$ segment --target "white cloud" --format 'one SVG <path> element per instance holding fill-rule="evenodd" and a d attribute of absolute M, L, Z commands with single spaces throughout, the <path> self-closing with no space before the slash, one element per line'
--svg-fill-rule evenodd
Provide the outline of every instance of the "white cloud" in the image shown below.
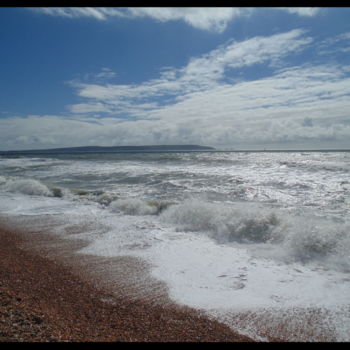
<path fill-rule="evenodd" d="M 282 7 L 278 8 L 275 8 L 281 10 L 286 11 L 292 14 L 296 14 L 300 16 L 308 17 L 312 17 L 318 14 L 321 10 L 320 8 L 316 7 Z"/>
<path fill-rule="evenodd" d="M 1 140 L 2 149 L 27 148 L 40 148 L 64 146 L 95 145 L 131 145 L 178 143 L 195 143 L 223 147 L 250 148 L 261 147 L 302 147 L 350 147 L 350 120 L 348 112 L 350 108 L 350 79 L 346 74 L 346 69 L 336 66 L 321 65 L 315 66 L 293 67 L 279 71 L 275 75 L 261 79 L 233 84 L 223 84 L 209 90 L 188 94 L 184 99 L 170 105 L 160 106 L 149 104 L 147 112 L 153 119 L 139 120 L 117 119 L 113 117 L 104 118 L 90 117 L 63 118 L 59 116 L 35 116 L 0 119 Z M 145 114 L 147 109 L 141 108 Z M 304 122 L 307 117 L 309 122 Z"/>
<path fill-rule="evenodd" d="M 318 53 L 322 55 L 332 55 L 340 53 L 346 53 L 350 52 L 350 32 L 345 32 L 325 39 L 319 42 L 318 45 L 318 49 L 319 49 Z"/>
<path fill-rule="evenodd" d="M 249 15 L 253 10 L 249 8 L 241 8 L 207 7 L 203 8 L 197 7 L 192 8 L 188 7 L 142 7 L 120 8 L 94 8 L 88 7 L 82 8 L 76 7 L 70 8 L 44 7 L 35 10 L 47 15 L 60 16 L 70 18 L 88 17 L 100 20 L 106 20 L 112 17 L 122 17 L 132 19 L 146 17 L 162 22 L 180 20 L 198 29 L 220 32 L 224 31 L 230 21 L 239 16 Z"/>
<path fill-rule="evenodd" d="M 135 102 L 133 112 L 151 120 L 120 121 L 115 132 L 114 142 L 143 144 L 148 143 L 196 143 L 216 146 L 251 147 L 278 144 L 280 146 L 289 142 L 294 145 L 304 143 L 317 144 L 320 148 L 324 142 L 332 142 L 333 147 L 350 147 L 350 119 L 348 113 L 350 109 L 350 79 L 347 74 L 350 67 L 324 65 L 314 66 L 307 65 L 281 69 L 274 75 L 257 80 L 239 82 L 234 84 L 222 83 L 213 84 L 209 88 L 188 92 L 175 102 L 163 106 L 149 105 L 147 110 Z M 305 124 L 306 117 L 313 121 Z M 105 123 L 104 117 L 100 122 Z"/>
<path fill-rule="evenodd" d="M 105 20 L 115 17 L 120 17 L 132 19 L 147 17 L 160 22 L 175 21 L 183 21 L 194 28 L 221 33 L 225 30 L 230 22 L 237 18 L 244 16 L 249 16 L 258 10 L 258 8 L 248 7 L 156 7 L 130 7 L 126 8 L 96 7 L 68 7 L 64 8 L 53 7 L 35 8 L 35 10 L 44 14 L 69 18 L 77 18 L 84 17 L 93 18 L 99 20 Z M 293 14 L 310 17 L 314 16 L 319 13 L 320 8 L 302 7 L 293 7 L 291 8 L 271 8 L 286 11 Z"/>
<path fill-rule="evenodd" d="M 328 65 L 290 67 L 278 70 L 274 75 L 257 80 L 229 83 L 224 80 L 227 68 L 240 68 L 260 63 L 276 62 L 288 55 L 309 46 L 312 42 L 312 38 L 305 36 L 305 32 L 298 30 L 266 37 L 255 37 L 242 42 L 230 42 L 200 57 L 194 58 L 184 67 L 176 69 L 169 67 L 161 72 L 159 79 L 154 79 L 137 85 L 97 84 L 75 84 L 78 95 L 91 101 L 84 106 L 72 107 L 71 112 L 87 112 L 90 107 L 92 112 L 103 111 L 108 108 L 112 117 L 119 113 L 126 114 L 149 120 L 127 121 L 119 121 L 115 135 L 119 135 L 115 142 L 144 143 L 178 143 L 195 142 L 204 144 L 242 146 L 254 143 L 262 145 L 270 143 L 297 142 L 308 140 L 321 142 L 322 138 L 344 143 L 349 139 L 350 131 L 347 114 L 349 108 L 350 80 L 347 76 L 349 67 L 332 66 Z M 155 97 L 163 97 L 169 95 L 175 98 L 162 105 L 152 102 Z M 312 126 L 305 127 L 305 116 L 312 119 Z M 106 119 L 100 119 L 104 124 Z"/>
<path fill-rule="evenodd" d="M 180 20 L 198 29 L 221 32 L 225 29 L 230 21 L 239 16 L 248 15 L 253 11 L 249 8 L 241 8 L 207 7 L 203 8 L 197 7 L 192 8 L 188 7 L 132 7 L 128 8 L 78 7 L 68 7 L 64 8 L 52 7 L 36 8 L 35 10 L 44 14 L 72 18 L 88 17 L 100 20 L 106 20 L 113 17 L 122 17 L 132 19 L 146 17 L 151 18 L 157 21 L 162 22 Z"/>
<path fill-rule="evenodd" d="M 90 78 L 96 80 L 107 80 L 113 78 L 114 78 L 118 75 L 110 69 L 105 67 L 103 67 L 100 72 L 87 77 L 88 79 Z"/>
<path fill-rule="evenodd" d="M 33 10 L 40 12 L 44 14 L 55 16 L 59 16 L 63 17 L 72 18 L 88 17 L 99 20 L 105 20 L 109 17 L 117 16 L 118 17 L 124 17 L 124 13 L 116 8 L 112 8 L 90 7 L 43 7 L 41 8 L 34 8 Z"/>
<path fill-rule="evenodd" d="M 102 112 L 114 114 L 119 113 L 133 113 L 140 117 L 147 117 L 150 102 L 154 105 L 154 99 L 160 97 L 169 99 L 163 105 L 170 104 L 187 98 L 189 94 L 212 90 L 225 84 L 226 71 L 231 68 L 235 69 L 265 63 L 272 65 L 277 63 L 286 56 L 304 48 L 312 42 L 311 38 L 305 36 L 302 30 L 297 29 L 284 33 L 276 34 L 269 37 L 256 37 L 240 42 L 231 41 L 205 55 L 191 59 L 187 65 L 181 68 L 173 68 L 169 67 L 161 72 L 160 77 L 138 84 L 109 84 L 83 83 L 76 81 L 70 83 L 76 89 L 79 96 L 91 100 L 92 102 L 70 106 L 70 111 L 74 113 Z"/>
<path fill-rule="evenodd" d="M 131 17 L 150 17 L 162 22 L 178 20 L 182 20 L 186 23 L 196 28 L 210 31 L 223 32 L 226 28 L 229 22 L 235 18 L 241 16 L 248 15 L 253 11 L 249 8 L 234 8 L 226 7 L 228 8 L 221 7 L 197 8 L 183 7 L 173 8 L 167 7 L 143 8 L 128 8 Z"/>
<path fill-rule="evenodd" d="M 81 114 L 98 113 L 111 113 L 112 111 L 111 109 L 106 106 L 106 104 L 103 104 L 98 102 L 96 103 L 84 103 L 76 104 L 69 106 L 68 107 L 69 111 L 73 113 Z"/>
<path fill-rule="evenodd" d="M 280 66 L 276 71 L 276 64 L 292 54 L 310 46 L 314 41 L 299 29 L 266 37 L 256 37 L 240 42 L 231 41 L 202 56 L 192 58 L 186 66 L 178 68 L 168 67 L 161 70 L 159 77 L 139 84 L 85 83 L 75 81 L 71 83 L 82 102 L 68 107 L 73 116 L 30 116 L 26 118 L 0 118 L 0 124 L 2 149 L 39 148 L 87 145 L 125 145 L 194 143 L 207 145 L 242 148 L 267 147 L 333 147 L 350 148 L 350 65 L 322 64 L 307 64 L 296 66 Z M 256 64 L 272 65 L 275 70 L 273 74 L 248 81 L 226 80 L 228 71 L 242 68 Z M 105 69 L 101 72 L 114 77 L 113 71 Z M 104 113 L 104 117 L 97 117 L 98 113 Z"/>

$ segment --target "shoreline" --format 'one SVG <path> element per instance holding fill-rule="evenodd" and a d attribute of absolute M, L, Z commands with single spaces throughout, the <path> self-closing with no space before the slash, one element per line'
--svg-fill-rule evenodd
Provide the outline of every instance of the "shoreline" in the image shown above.
<path fill-rule="evenodd" d="M 132 297 L 127 288 L 128 282 L 119 277 L 113 281 L 113 294 L 109 289 L 109 285 L 102 282 L 105 278 L 97 279 L 101 272 L 97 270 L 91 275 L 93 269 L 89 269 L 89 264 L 95 266 L 93 259 L 87 262 L 84 257 L 72 254 L 72 246 L 84 243 L 57 239 L 51 235 L 27 233 L 0 224 L 0 269 L 1 273 L 0 284 L 0 342 L 173 342 L 254 342 L 252 338 L 236 333 L 227 326 L 217 321 L 209 319 L 193 309 L 176 305 L 168 300 L 161 284 L 154 283 L 150 285 L 152 293 L 159 288 L 159 293 L 152 299 L 142 294 Z M 116 263 L 103 266 L 136 271 L 134 264 L 138 262 L 124 258 Z M 73 258 L 67 264 L 63 261 L 69 257 Z M 139 275 L 144 271 L 140 266 Z M 56 243 L 59 248 L 59 253 L 55 248 Z M 47 242 L 42 241 L 44 235 Z M 136 285 L 134 290 L 140 286 Z"/>

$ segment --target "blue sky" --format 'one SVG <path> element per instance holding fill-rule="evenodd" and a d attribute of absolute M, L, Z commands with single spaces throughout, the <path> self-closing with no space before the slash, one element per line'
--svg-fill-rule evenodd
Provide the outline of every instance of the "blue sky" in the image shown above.
<path fill-rule="evenodd" d="M 252 149 L 350 148 L 350 8 L 197 8 L 125 8 L 51 8 L 0 8 L 0 150 L 46 148 L 92 145 L 202 144 L 219 148 Z"/>

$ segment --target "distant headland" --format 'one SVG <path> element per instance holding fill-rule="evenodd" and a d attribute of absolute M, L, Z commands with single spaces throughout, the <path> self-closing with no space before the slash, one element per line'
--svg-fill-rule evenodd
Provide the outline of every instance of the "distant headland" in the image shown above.
<path fill-rule="evenodd" d="M 127 153 L 158 152 L 180 152 L 209 151 L 213 151 L 216 149 L 208 146 L 190 145 L 152 145 L 150 146 L 92 146 L 70 147 L 61 148 L 45 149 L 24 150 L 0 151 L 0 155 L 30 154 L 60 154 L 83 153 Z"/>

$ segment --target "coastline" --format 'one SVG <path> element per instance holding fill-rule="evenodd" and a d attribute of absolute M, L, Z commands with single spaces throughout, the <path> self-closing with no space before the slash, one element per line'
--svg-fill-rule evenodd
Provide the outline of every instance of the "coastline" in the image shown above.
<path fill-rule="evenodd" d="M 0 269 L 1 273 L 0 284 L 0 342 L 168 342 L 251 342 L 255 341 L 246 336 L 238 334 L 222 323 L 209 319 L 195 310 L 168 302 L 157 302 L 140 297 L 132 298 L 125 290 L 125 284 L 114 281 L 113 286 L 115 293 L 111 293 L 107 286 L 100 283 L 84 270 L 86 263 L 80 264 L 78 260 L 85 257 L 77 257 L 65 264 L 62 258 L 69 256 L 68 247 L 62 249 L 62 241 L 59 255 L 54 248 L 56 239 L 51 236 L 51 244 L 42 244 L 43 234 L 29 234 L 0 224 Z M 74 245 L 74 241 L 66 244 Z M 160 294 L 164 294 L 160 287 Z M 98 270 L 95 277 L 99 275 Z"/>

